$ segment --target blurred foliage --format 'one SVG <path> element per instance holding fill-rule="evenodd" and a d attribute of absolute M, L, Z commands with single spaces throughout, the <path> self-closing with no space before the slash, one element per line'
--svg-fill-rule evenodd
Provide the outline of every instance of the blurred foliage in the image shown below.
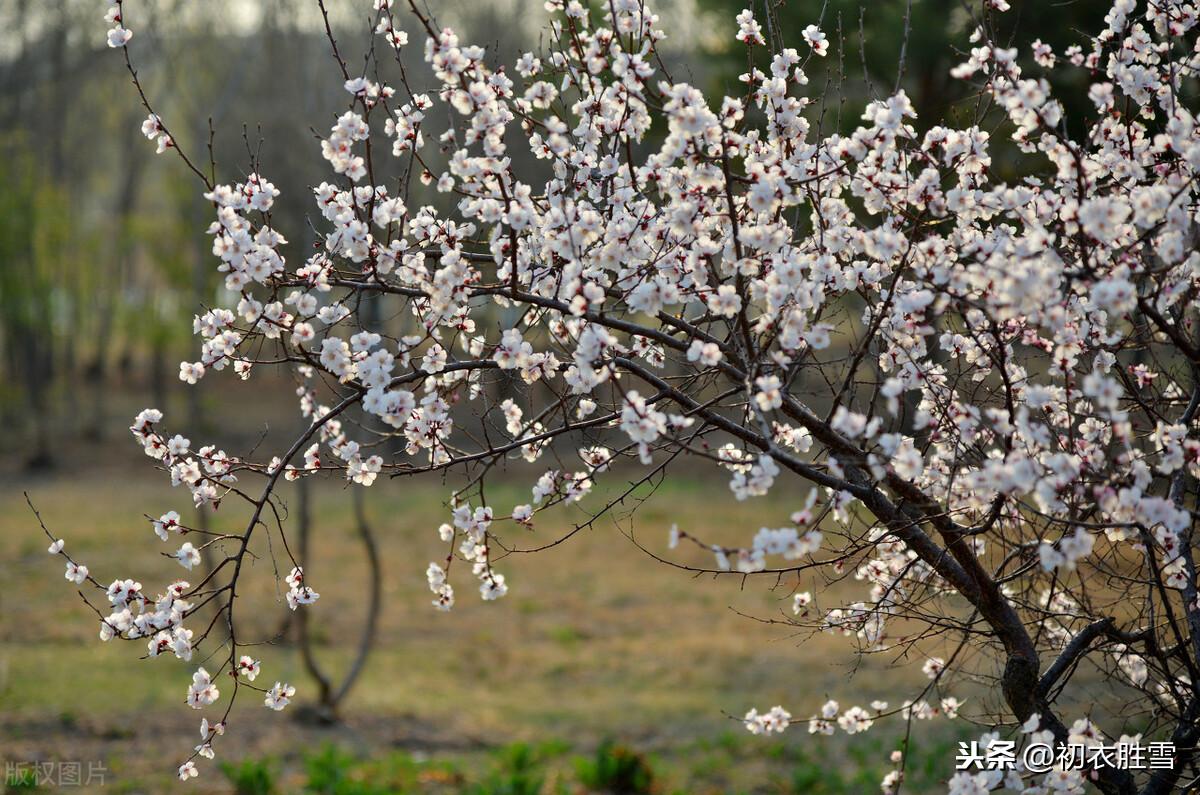
<path fill-rule="evenodd" d="M 332 744 L 326 744 L 316 751 L 305 755 L 304 766 L 307 778 L 304 787 L 305 792 L 323 795 L 383 795 L 441 791 L 443 786 L 455 786 L 461 782 L 461 777 L 452 765 L 419 761 L 409 754 L 399 753 L 387 755 L 379 759 L 363 759 Z"/>
<path fill-rule="evenodd" d="M 979 14 L 982 3 L 942 0 L 698 0 L 720 25 L 711 42 L 718 64 L 711 89 L 735 94 L 744 93 L 737 78 L 747 67 L 746 47 L 734 39 L 737 12 L 751 7 L 768 37 L 768 47 L 755 47 L 754 64 L 769 72 L 772 39 L 800 52 L 809 81 L 807 93 L 816 105 L 809 117 L 822 134 L 851 132 L 860 122 L 861 112 L 866 103 L 904 89 L 916 109 L 918 132 L 943 123 L 961 126 L 977 123 L 988 106 L 972 83 L 950 77 L 950 68 L 967 59 L 972 31 L 984 21 Z M 1050 45 L 1059 58 L 1070 45 L 1082 45 L 1087 51 L 1090 37 L 1101 31 L 1112 0 L 1012 0 L 1009 12 L 990 14 L 985 23 L 996 41 L 1021 48 L 1021 64 L 1031 78 L 1047 76 L 1028 56 L 1029 46 L 1036 39 Z M 1050 82 L 1064 105 L 1068 131 L 1082 131 L 1081 116 L 1095 112 L 1086 98 L 1088 72 L 1069 68 L 1058 71 Z M 994 166 L 1006 180 L 1020 176 L 1015 149 L 1004 142 L 1008 135 L 992 135 L 998 156 Z M 801 33 L 810 24 L 818 24 L 831 43 L 826 57 L 811 57 Z M 993 118 L 983 125 L 987 129 L 1000 127 Z"/>
<path fill-rule="evenodd" d="M 24 398 L 33 414 L 47 401 L 59 343 L 73 345 L 74 339 L 62 333 L 79 312 L 87 280 L 78 278 L 79 252 L 74 252 L 64 190 L 41 180 L 37 161 L 19 138 L 0 149 L 0 183 L 6 186 L 0 194 L 0 345 L 3 353 L 0 364 L 11 376 L 0 395 L 5 415 Z M 35 447 L 30 464 L 43 465 L 50 460 L 50 443 L 47 419 L 37 418 L 34 425 Z M 23 388 L 19 394 L 13 386 Z"/>
<path fill-rule="evenodd" d="M 367 787 L 366 783 L 355 778 L 354 771 L 359 759 L 331 744 L 327 744 L 315 753 L 306 756 L 304 762 L 307 775 L 306 791 L 323 795 L 365 795 L 376 790 Z"/>
<path fill-rule="evenodd" d="M 518 743 L 507 747 L 498 752 L 496 769 L 483 781 L 466 789 L 469 795 L 539 795 L 543 790 L 546 778 L 540 771 L 541 757 L 533 747 L 524 743 Z"/>
<path fill-rule="evenodd" d="M 234 786 L 235 795 L 273 795 L 277 792 L 275 768 L 272 760 L 262 760 L 246 759 L 236 764 L 224 763 L 220 765 L 221 771 Z"/>
<path fill-rule="evenodd" d="M 580 760 L 577 766 L 580 781 L 592 791 L 622 795 L 646 795 L 654 791 L 655 775 L 647 759 L 642 754 L 608 739 L 600 745 L 592 758 Z"/>

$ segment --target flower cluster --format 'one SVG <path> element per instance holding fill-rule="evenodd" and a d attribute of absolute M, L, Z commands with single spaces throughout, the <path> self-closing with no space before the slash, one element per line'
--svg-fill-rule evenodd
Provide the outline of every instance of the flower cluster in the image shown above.
<path fill-rule="evenodd" d="M 774 706 L 767 713 L 759 714 L 754 708 L 747 712 L 743 720 L 747 730 L 754 734 L 761 734 L 782 733 L 790 725 L 791 715 L 780 706 Z"/>

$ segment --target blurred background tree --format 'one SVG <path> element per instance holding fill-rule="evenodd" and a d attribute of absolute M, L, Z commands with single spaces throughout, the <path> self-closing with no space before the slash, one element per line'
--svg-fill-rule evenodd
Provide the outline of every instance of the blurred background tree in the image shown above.
<path fill-rule="evenodd" d="M 39 469 L 51 464 L 51 416 L 42 409 L 48 404 L 58 361 L 72 362 L 77 354 L 73 336 L 62 332 L 76 317 L 80 302 L 71 270 L 75 259 L 66 251 L 71 240 L 64 214 L 66 200 L 60 187 L 41 180 L 35 159 L 22 143 L 13 143 L 0 161 L 0 181 L 6 186 L 0 196 L 0 269 L 0 338 L 3 342 L 4 388 L 0 395 L 6 421 L 13 415 L 30 418 L 27 465 Z"/>

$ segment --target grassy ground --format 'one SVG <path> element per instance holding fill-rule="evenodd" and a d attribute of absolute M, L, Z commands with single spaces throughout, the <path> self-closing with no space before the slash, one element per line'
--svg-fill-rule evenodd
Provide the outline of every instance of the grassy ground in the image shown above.
<path fill-rule="evenodd" d="M 787 608 L 795 582 L 696 578 L 650 559 L 609 521 L 537 555 L 512 555 L 498 564 L 512 586 L 508 598 L 483 604 L 461 569 L 456 573 L 460 604 L 447 616 L 430 608 L 423 568 L 445 552 L 436 536 L 447 488 L 428 481 L 382 482 L 369 492 L 368 510 L 386 561 L 385 605 L 376 652 L 349 700 L 346 725 L 329 729 L 308 725 L 245 700 L 217 752 L 225 759 L 274 758 L 284 779 L 298 772 L 302 753 L 330 741 L 361 755 L 419 752 L 477 772 L 491 769 L 493 749 L 523 740 L 586 753 L 608 736 L 653 755 L 665 788 L 688 792 L 822 792 L 841 786 L 821 769 L 838 769 L 849 782 L 859 767 L 884 768 L 891 740 L 866 740 L 859 760 L 844 756 L 843 740 L 809 737 L 800 727 L 778 739 L 751 738 L 731 716 L 778 703 L 805 717 L 828 697 L 899 700 L 900 675 L 875 658 L 859 666 L 853 688 L 847 684 L 852 658 L 846 641 L 826 635 L 801 642 L 782 629 L 738 614 L 771 618 Z M 65 582 L 23 500 L 26 489 L 49 526 L 101 580 L 134 575 L 152 592 L 181 574 L 142 516 L 180 508 L 183 495 L 143 466 L 126 466 L 122 458 L 100 473 L 47 480 L 7 479 L 0 492 L 0 756 L 12 759 L 105 759 L 112 772 L 107 791 L 158 791 L 168 785 L 173 760 L 193 744 L 198 716 L 182 704 L 192 666 L 171 659 L 139 660 L 142 644 L 98 643 L 95 621 Z M 322 597 L 312 612 L 323 661 L 334 671 L 346 667 L 348 654 L 327 639 L 357 628 L 362 619 L 363 556 L 354 539 L 348 491 L 331 482 L 315 489 L 314 561 L 309 576 Z M 680 478 L 667 483 L 638 511 L 632 526 L 640 542 L 662 554 L 671 522 L 716 541 L 746 540 L 759 526 L 784 524 L 799 494 L 738 504 L 720 481 Z M 266 546 L 262 544 L 238 612 L 239 638 L 271 638 L 285 619 Z M 304 696 L 313 692 L 293 648 L 283 642 L 259 648 L 266 680 L 290 680 Z M 540 523 L 526 545 L 549 540 L 579 517 L 561 514 Z M 524 482 L 488 491 L 494 505 L 528 501 Z M 233 528 L 246 517 L 232 502 L 216 518 L 217 527 Z M 230 791 L 210 768 L 195 791 Z M 681 561 L 709 565 L 697 552 L 681 551 Z M 930 748 L 952 763 L 951 750 Z"/>

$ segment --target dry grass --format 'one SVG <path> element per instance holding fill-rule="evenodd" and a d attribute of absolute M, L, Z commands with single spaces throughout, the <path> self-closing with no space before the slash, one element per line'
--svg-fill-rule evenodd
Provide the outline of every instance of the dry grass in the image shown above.
<path fill-rule="evenodd" d="M 423 572 L 428 561 L 445 554 L 434 530 L 445 516 L 446 487 L 427 481 L 381 483 L 370 491 L 368 509 L 387 565 L 386 597 L 377 650 L 348 704 L 349 727 L 330 731 L 334 739 L 367 748 L 407 746 L 454 749 L 557 737 L 583 748 L 611 735 L 677 759 L 685 781 L 700 758 L 697 749 L 733 732 L 733 761 L 705 766 L 705 791 L 750 790 L 786 773 L 786 757 L 771 763 L 771 747 L 832 748 L 797 731 L 780 740 L 745 742 L 730 715 L 780 702 L 805 715 L 830 696 L 846 698 L 852 656 L 845 640 L 824 635 L 801 642 L 785 630 L 738 614 L 774 617 L 787 607 L 793 583 L 731 577 L 698 579 L 650 559 L 608 521 L 538 555 L 512 555 L 498 564 L 511 583 L 510 596 L 494 604 L 479 601 L 466 571 L 455 572 L 460 605 L 446 616 L 431 609 Z M 108 758 L 121 780 L 134 781 L 162 772 L 158 749 L 172 758 L 189 745 L 198 717 L 182 706 L 190 667 L 172 659 L 139 661 L 140 644 L 99 644 L 94 620 L 63 579 L 59 562 L 51 560 L 21 494 L 26 488 L 48 524 L 100 580 L 135 575 L 152 591 L 182 574 L 141 516 L 179 507 L 182 494 L 142 468 L 132 478 L 116 465 L 109 476 L 8 483 L 0 488 L 0 576 L 5 584 L 0 624 L 0 740 L 14 757 Z M 772 499 L 737 504 L 720 481 L 675 479 L 638 509 L 632 528 L 646 545 L 662 553 L 671 521 L 713 540 L 747 539 L 759 526 L 782 524 L 794 505 L 781 489 Z M 364 562 L 351 525 L 348 493 L 335 482 L 317 487 L 312 582 L 323 595 L 312 614 L 320 639 L 356 632 L 362 617 Z M 238 614 L 240 638 L 270 639 L 287 615 L 274 584 L 270 554 L 261 535 Z M 297 735 L 309 743 L 321 735 L 247 701 L 236 714 L 224 754 L 282 753 Z M 860 704 L 876 696 L 896 699 L 897 674 L 882 658 L 860 666 L 853 690 Z M 308 684 L 290 645 L 261 646 L 265 678 L 292 680 L 304 695 Z M 579 518 L 563 513 L 541 522 L 526 546 L 552 538 Z M 504 506 L 527 500 L 524 484 L 489 488 L 491 502 Z M 345 667 L 348 653 L 326 641 L 319 652 L 331 668 Z M 218 515 L 217 526 L 233 529 L 245 516 L 230 502 Z M 708 565 L 698 551 L 680 551 L 682 561 Z"/>

